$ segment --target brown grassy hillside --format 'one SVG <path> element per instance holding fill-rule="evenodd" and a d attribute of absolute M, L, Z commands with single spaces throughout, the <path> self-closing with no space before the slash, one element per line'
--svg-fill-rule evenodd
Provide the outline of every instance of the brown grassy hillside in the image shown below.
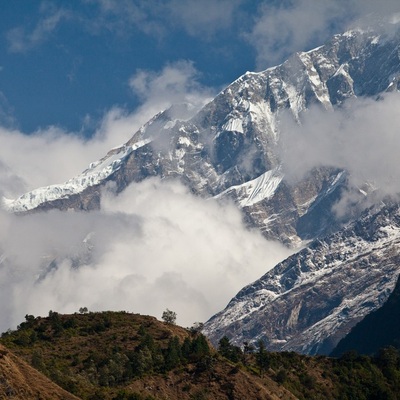
<path fill-rule="evenodd" d="M 29 315 L 16 332 L 3 334 L 1 341 L 32 365 L 61 386 L 82 399 L 132 399 L 136 400 L 165 399 L 261 399 L 270 400 L 282 398 L 296 399 L 284 388 L 265 375 L 262 379 L 220 356 L 200 333 L 162 322 L 153 317 L 126 313 L 103 312 L 97 313 L 62 315 L 52 312 L 48 318 L 35 318 Z M 179 354 L 175 359 L 176 348 Z"/>
<path fill-rule="evenodd" d="M 380 351 L 374 358 L 350 353 L 338 359 L 320 356 L 316 357 L 304 356 L 293 352 L 271 353 L 260 343 L 254 348 L 247 347 L 246 352 L 231 344 L 228 338 L 222 338 L 218 351 L 212 348 L 206 338 L 195 329 L 188 329 L 158 321 L 156 318 L 123 312 L 107 312 L 66 315 L 50 312 L 46 319 L 27 315 L 16 331 L 3 333 L 0 343 L 66 390 L 83 400 L 165 400 L 169 399 L 196 400 L 272 400 L 276 399 L 325 400 L 396 400 L 400 400 L 400 352 L 393 348 Z M 47 379 L 35 372 L 37 378 L 28 378 L 24 371 L 29 367 L 23 363 L 7 370 L 1 383 L 1 395 L 6 399 L 12 388 L 16 399 L 41 398 L 45 399 L 72 398 L 58 393 Z M 5 352 L 1 362 L 12 360 L 12 356 Z M 44 395 L 37 392 L 40 388 L 46 391 Z"/>
<path fill-rule="evenodd" d="M 42 374 L 5 348 L 6 347 L 0 345 L 0 399 L 7 399 L 36 400 L 41 399 L 46 400 L 48 399 L 73 400 L 78 398 L 62 389 Z"/>

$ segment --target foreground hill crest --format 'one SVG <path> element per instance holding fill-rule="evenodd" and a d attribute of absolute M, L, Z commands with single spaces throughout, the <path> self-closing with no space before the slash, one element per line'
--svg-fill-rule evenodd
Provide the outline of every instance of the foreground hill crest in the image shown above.
<path fill-rule="evenodd" d="M 52 311 L 46 319 L 27 315 L 25 322 L 21 323 L 17 331 L 5 333 L 0 340 L 20 356 L 54 381 L 79 397 L 85 399 L 129 399 L 142 400 L 176 398 L 189 400 L 194 398 L 213 399 L 225 399 L 229 396 L 240 398 L 274 400 L 281 398 L 296 399 L 294 395 L 268 377 L 262 378 L 234 365 L 219 355 L 196 329 L 185 329 L 170 323 L 163 323 L 153 317 L 123 312 L 107 312 L 64 315 Z M 55 397 L 45 395 L 45 399 L 56 398 L 75 399 L 75 396 Z M 0 382 L 0 398 L 4 392 Z M 30 394 L 24 399 L 34 399 Z M 33 376 L 40 376 L 35 370 Z M 0 374 L 2 365 L 0 358 Z"/>
<path fill-rule="evenodd" d="M 374 358 L 349 353 L 340 359 L 305 356 L 291 352 L 277 353 L 267 352 L 262 344 L 252 348 L 241 349 L 232 345 L 226 337 L 220 340 L 218 351 L 209 346 L 205 338 L 194 329 L 186 329 L 158 321 L 153 317 L 123 312 L 108 312 L 64 315 L 52 311 L 46 319 L 28 315 L 16 331 L 3 334 L 1 339 L 19 358 L 0 345 L 0 391 L 0 398 L 47 399 L 148 400 L 183 399 L 221 400 L 233 398 L 250 400 L 307 399 L 323 398 L 329 400 L 352 398 L 371 400 L 376 399 L 395 398 L 398 393 L 399 352 L 393 349 L 383 350 Z M 78 397 L 63 391 L 37 371 L 27 365 L 26 361 L 31 364 Z M 10 382 L 7 368 L 11 361 L 17 367 Z M 29 382 L 29 387 L 22 385 L 6 386 L 10 383 Z"/>

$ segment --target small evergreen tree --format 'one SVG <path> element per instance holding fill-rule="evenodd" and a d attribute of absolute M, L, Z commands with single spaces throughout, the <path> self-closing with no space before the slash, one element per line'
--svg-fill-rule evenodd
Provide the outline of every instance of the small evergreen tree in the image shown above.
<path fill-rule="evenodd" d="M 152 372 L 153 368 L 153 360 L 151 351 L 145 346 L 139 350 L 136 354 L 134 359 L 132 361 L 132 365 L 135 375 L 141 376 L 145 374 L 145 373 L 149 373 Z"/>
<path fill-rule="evenodd" d="M 51 323 L 52 328 L 55 334 L 58 334 L 62 332 L 63 328 L 61 321 L 61 319 L 59 313 L 51 310 L 49 312 L 49 319 Z"/>
<path fill-rule="evenodd" d="M 176 322 L 177 314 L 173 311 L 172 311 L 167 308 L 163 313 L 162 316 L 162 320 L 167 323 L 170 324 L 175 324 Z"/>
<path fill-rule="evenodd" d="M 178 337 L 175 336 L 169 340 L 168 346 L 165 352 L 164 361 L 165 359 L 165 368 L 167 371 L 172 369 L 179 365 L 180 364 L 182 355 L 181 354 L 181 348 Z"/>
<path fill-rule="evenodd" d="M 228 337 L 224 336 L 219 342 L 219 345 L 218 350 L 221 355 L 233 362 L 237 362 L 241 360 L 242 356 L 242 352 L 240 348 L 231 344 Z"/>
<path fill-rule="evenodd" d="M 197 361 L 206 357 L 210 355 L 210 349 L 207 341 L 204 335 L 200 334 L 198 334 L 192 341 L 192 346 L 191 359 Z"/>
<path fill-rule="evenodd" d="M 256 354 L 256 363 L 260 370 L 260 375 L 262 376 L 264 371 L 265 371 L 269 368 L 270 364 L 269 356 L 264 343 L 261 339 L 258 342 L 258 350 Z"/>

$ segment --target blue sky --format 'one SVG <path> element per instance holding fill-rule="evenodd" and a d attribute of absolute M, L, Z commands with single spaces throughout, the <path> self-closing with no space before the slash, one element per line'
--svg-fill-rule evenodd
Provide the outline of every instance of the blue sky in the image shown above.
<path fill-rule="evenodd" d="M 180 96 L 171 96 L 177 101 L 185 99 L 185 91 L 196 88 L 202 93 L 213 94 L 248 70 L 259 70 L 283 61 L 292 51 L 305 50 L 320 44 L 333 33 L 342 30 L 352 21 L 375 8 L 374 1 L 310 0 L 289 1 L 223 0 L 77 0 L 70 1 L 49 0 L 1 0 L 0 5 L 0 43 L 2 56 L 0 60 L 0 121 L 3 126 L 14 127 L 27 134 L 52 125 L 87 137 L 93 135 L 102 119 L 110 109 L 117 106 L 131 112 L 147 101 L 146 87 L 138 88 L 131 81 L 139 74 L 148 84 L 168 68 L 173 68 L 182 75 L 184 81 L 171 83 Z M 396 1 L 378 2 L 381 9 L 393 9 Z M 169 85 L 165 80 L 159 84 Z"/>
<path fill-rule="evenodd" d="M 80 131 L 84 125 L 86 135 L 93 131 L 93 126 L 88 125 L 88 117 L 95 121 L 101 118 L 108 109 L 117 105 L 133 110 L 143 99 L 128 83 L 137 72 L 160 73 L 166 66 L 185 61 L 193 64 L 193 78 L 203 85 L 218 88 L 235 79 L 248 69 L 254 69 L 255 52 L 242 35 L 243 26 L 237 20 L 239 10 L 250 21 L 254 6 L 241 6 L 239 1 L 221 1 L 217 8 L 212 1 L 206 1 L 204 12 L 211 6 L 211 13 L 202 21 L 190 13 L 190 6 L 201 2 L 187 2 L 187 7 L 173 6 L 174 2 L 146 1 L 52 1 L 48 2 L 18 0 L 4 2 L 1 11 L 1 63 L 0 86 L 2 94 L 3 123 L 14 124 L 27 133 L 48 125 L 58 125 L 70 131 Z M 183 8 L 188 17 L 176 16 L 179 7 Z M 190 17 L 199 22 L 189 22 Z"/>

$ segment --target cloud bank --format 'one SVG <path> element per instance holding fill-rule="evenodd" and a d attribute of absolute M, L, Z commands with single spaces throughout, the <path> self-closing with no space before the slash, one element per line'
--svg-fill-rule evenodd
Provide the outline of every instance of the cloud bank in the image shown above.
<path fill-rule="evenodd" d="M 76 312 L 82 305 L 93 311 L 106 310 L 123 310 L 160 316 L 167 307 L 177 312 L 179 325 L 190 326 L 196 321 L 204 321 L 225 306 L 232 296 L 246 284 L 254 280 L 289 254 L 288 250 L 279 244 L 267 241 L 257 232 L 250 231 L 244 227 L 240 214 L 235 206 L 197 198 L 179 183 L 162 181 L 154 178 L 131 186 L 116 198 L 111 192 L 106 193 L 101 211 L 89 213 L 64 213 L 56 211 L 19 217 L 2 213 L 0 228 L 1 261 L 0 266 L 0 332 L 14 326 L 22 321 L 25 314 L 46 315 L 50 309 L 62 312 Z"/>
<path fill-rule="evenodd" d="M 400 187 L 398 179 L 400 175 L 400 165 L 398 157 L 400 150 L 400 142 L 398 133 L 400 129 L 400 116 L 398 112 L 400 105 L 400 93 L 387 93 L 377 101 L 373 99 L 358 99 L 348 100 L 341 109 L 331 112 L 316 108 L 312 108 L 302 115 L 301 125 L 296 125 L 290 117 L 283 119 L 281 138 L 281 152 L 286 176 L 289 181 L 295 181 L 299 179 L 314 167 L 325 166 L 331 166 L 347 170 L 350 174 L 351 183 L 356 187 L 360 187 L 368 182 L 380 191 L 382 195 L 397 195 L 400 191 Z"/>

